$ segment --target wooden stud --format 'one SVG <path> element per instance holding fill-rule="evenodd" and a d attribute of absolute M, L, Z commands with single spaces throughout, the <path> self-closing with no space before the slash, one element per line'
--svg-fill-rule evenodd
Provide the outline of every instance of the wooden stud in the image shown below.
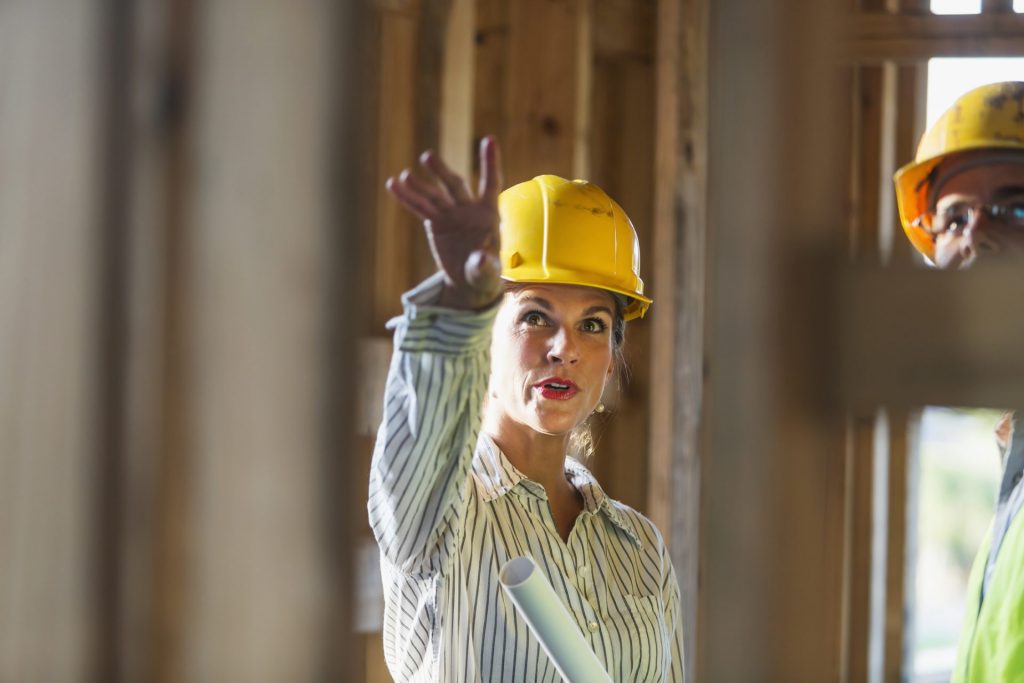
<path fill-rule="evenodd" d="M 608 192 L 626 211 L 637 230 L 641 247 L 641 273 L 648 281 L 652 266 L 650 258 L 652 236 L 651 213 L 653 190 L 653 165 L 649 162 L 654 149 L 653 132 L 654 70 L 652 64 L 619 58 L 614 60 L 597 59 L 594 68 L 595 80 L 603 85 L 594 91 L 592 110 L 593 129 L 589 148 L 592 154 L 592 171 L 590 178 Z M 649 441 L 647 411 L 651 375 L 649 362 L 650 319 L 627 324 L 625 351 L 629 377 L 616 391 L 614 412 L 603 429 L 598 445 L 595 473 L 612 496 L 638 509 L 647 510 L 648 457 L 636 458 L 637 453 L 647 454 Z"/>
<path fill-rule="evenodd" d="M 191 554 L 189 530 L 192 526 L 193 427 L 190 397 L 194 389 L 190 368 L 192 360 L 190 340 L 193 331 L 189 314 L 189 254 L 193 246 L 188 212 L 193 155 L 193 109 L 183 105 L 192 101 L 196 12 L 191 2 L 179 3 L 168 16 L 165 91 L 170 103 L 164 136 L 165 149 L 159 187 L 165 256 L 160 307 L 163 313 L 163 356 L 159 361 L 162 391 L 158 443 L 156 482 L 156 523 L 154 548 L 152 665 L 156 682 L 180 681 L 184 674 L 185 641 L 187 636 Z"/>
<path fill-rule="evenodd" d="M 844 553 L 848 559 L 847 572 L 844 582 L 845 618 L 845 644 L 843 680 L 856 681 L 869 681 L 869 651 L 871 619 L 872 538 L 875 420 L 874 416 L 851 417 L 848 423 L 847 470 L 848 485 L 846 539 Z"/>
<path fill-rule="evenodd" d="M 656 15 L 658 3 L 651 0 L 594 0 L 594 53 L 605 58 L 650 60 L 652 47 L 656 39 Z"/>
<path fill-rule="evenodd" d="M 573 123 L 572 172 L 571 178 L 587 178 L 591 176 L 590 153 L 590 136 L 594 54 L 593 37 L 593 8 L 595 0 L 576 0 L 576 36 L 577 44 L 575 58 L 575 115 Z"/>
<path fill-rule="evenodd" d="M 551 173 L 565 177 L 586 174 L 586 168 L 579 168 L 579 161 L 587 155 L 577 147 L 585 142 L 587 109 L 579 99 L 588 86 L 580 80 L 587 75 L 579 73 L 585 56 L 592 50 L 587 41 L 591 0 L 520 0 L 509 4 L 509 38 L 508 63 L 515 66 L 507 74 L 507 125 L 505 146 L 506 185 L 511 185 L 543 173 Z"/>
<path fill-rule="evenodd" d="M 373 444 L 367 434 L 375 433 L 379 415 L 380 396 L 390 350 L 390 338 L 382 335 L 384 322 L 400 311 L 400 295 L 437 269 L 418 221 L 395 202 L 383 188 L 383 180 L 405 168 L 418 168 L 417 156 L 423 149 L 436 149 L 455 170 L 470 177 L 476 159 L 473 130 L 479 86 L 488 74 L 477 69 L 478 30 L 478 4 L 473 0 L 421 0 L 414 3 L 380 3 L 375 18 L 382 32 L 373 41 L 378 53 L 376 129 L 371 136 L 377 145 L 372 154 L 375 164 L 376 227 L 373 272 L 373 298 L 369 328 L 360 343 L 359 354 L 368 361 L 361 368 L 359 405 L 354 409 L 358 431 L 364 436 L 351 448 L 358 471 L 354 480 L 366 482 Z M 360 637 L 364 682 L 389 681 L 379 634 Z M 359 531 L 360 543 L 373 542 L 365 523 Z M 365 496 L 365 485 L 358 494 Z"/>
<path fill-rule="evenodd" d="M 323 535 L 324 557 L 333 580 L 318 653 L 319 675 L 323 680 L 342 680 L 365 667 L 366 652 L 360 639 L 356 637 L 359 567 L 351 549 L 357 546 L 366 526 L 365 502 L 368 477 L 361 476 L 359 455 L 371 452 L 356 438 L 356 407 L 351 390 L 351 378 L 357 374 L 358 337 L 367 334 L 368 313 L 362 300 L 351 295 L 369 282 L 366 248 L 372 241 L 364 230 L 329 230 L 326 248 L 330 255 L 323 302 L 325 313 L 326 367 L 322 377 L 323 390 L 321 442 L 321 501 L 322 525 L 331 532 Z M 373 64 L 370 11 L 360 3 L 341 3 L 327 16 L 333 20 L 333 85 L 327 118 L 336 126 L 330 140 L 334 159 L 328 175 L 337 192 L 331 192 L 327 220 L 334 226 L 351 220 L 353 225 L 371 225 L 371 205 L 375 195 L 366 185 L 379 186 L 379 179 L 368 178 L 373 142 L 369 130 L 375 100 L 371 83 L 375 74 L 364 65 Z M 353 107 L 353 93 L 371 93 L 361 106 Z M 339 506 L 336 492 L 340 490 L 349 500 Z M 352 457 L 338 457 L 345 452 Z"/>
<path fill-rule="evenodd" d="M 453 0 L 447 22 L 441 79 L 441 96 L 438 150 L 451 168 L 471 181 L 476 150 L 472 133 L 475 71 L 474 67 L 476 10 L 475 0 Z"/>
<path fill-rule="evenodd" d="M 475 47 L 473 138 L 474 142 L 489 134 L 496 135 L 505 148 L 508 113 L 507 98 L 508 91 L 507 84 L 509 37 L 508 0 L 477 0 Z M 476 171 L 478 162 L 474 156 L 473 163 Z"/>
<path fill-rule="evenodd" d="M 702 554 L 701 517 L 704 398 L 706 295 L 707 272 L 709 64 L 710 3 L 705 0 L 660 0 L 657 11 L 655 155 L 653 235 L 650 249 L 655 272 L 651 284 L 659 301 L 650 316 L 652 390 L 649 395 L 650 433 L 648 496 L 648 512 L 666 533 L 680 582 L 688 678 L 700 678 L 703 654 L 699 649 L 699 576 Z M 670 383 L 660 368 L 672 368 Z"/>
<path fill-rule="evenodd" d="M 896 124 L 894 148 L 896 169 L 910 162 L 915 158 L 918 143 L 924 131 L 927 81 L 927 68 L 925 63 L 917 64 L 902 64 L 897 69 L 896 108 Z M 904 238 L 895 205 L 889 218 L 897 228 L 892 247 L 892 262 L 902 264 L 920 261 L 920 257 L 907 239 Z"/>
<path fill-rule="evenodd" d="M 445 117 L 451 117 L 455 125 L 468 125 L 469 112 L 458 110 L 472 103 L 471 83 L 449 82 L 446 94 L 444 69 L 446 64 L 466 75 L 473 65 L 448 61 L 448 55 L 455 61 L 469 52 L 462 41 L 471 39 L 472 5 L 463 0 L 459 11 L 455 11 L 455 0 L 419 0 L 419 11 L 416 15 L 417 27 L 417 48 L 414 62 L 407 67 L 414 72 L 413 109 L 408 113 L 412 116 L 414 135 L 413 150 L 410 154 L 410 163 L 414 163 L 415 156 L 425 149 L 438 150 L 443 142 L 462 158 L 466 152 L 468 127 L 461 132 L 448 128 L 456 136 L 443 139 L 441 135 Z M 410 239 L 411 259 L 407 289 L 436 272 L 437 268 L 421 226 L 416 222 Z M 452 29 L 467 32 L 456 37 L 450 34 Z"/>
<path fill-rule="evenodd" d="M 906 15 L 926 15 L 931 14 L 931 0 L 899 0 L 899 13 Z"/>
<path fill-rule="evenodd" d="M 981 14 L 986 15 L 1014 14 L 1014 4 L 1013 0 L 981 0 Z"/>
<path fill-rule="evenodd" d="M 330 164 L 333 123 L 328 117 L 333 71 L 329 7 L 275 2 L 262 5 L 260 13 L 231 3 L 197 5 L 201 33 L 196 68 L 205 74 L 195 91 L 194 170 L 201 179 L 189 201 L 190 251 L 185 257 L 189 276 L 185 284 L 190 352 L 185 370 L 190 382 L 187 450 L 190 455 L 188 602 L 183 639 L 183 677 L 201 680 L 311 680 L 323 677 L 324 627 L 333 606 L 335 576 L 325 547 L 322 509 L 312 501 L 325 500 L 322 427 L 323 367 L 327 250 L 337 226 L 329 215 L 324 176 Z"/>
<path fill-rule="evenodd" d="M 847 118 L 828 51 L 839 22 L 828 5 L 793 2 L 750 3 L 720 0 L 712 6 L 709 63 L 714 64 L 716 81 L 730 86 L 712 89 L 710 101 L 709 232 L 710 361 L 705 420 L 710 445 L 701 472 L 702 554 L 701 600 L 709 609 L 702 617 L 701 676 L 709 680 L 832 680 L 839 670 L 841 572 L 829 555 L 842 549 L 831 498 L 842 470 L 828 458 L 842 459 L 842 423 L 838 406 L 823 399 L 818 381 L 830 364 L 818 337 L 822 323 L 831 313 L 823 291 L 838 258 L 838 232 L 821 229 L 835 222 L 843 185 Z M 727 643 L 744 642 L 744 657 L 737 657 Z"/>
<path fill-rule="evenodd" d="M 94 399 L 102 381 L 94 364 L 102 352 L 95 329 L 103 307 L 99 289 L 100 199 L 103 186 L 104 149 L 95 138 L 103 128 L 101 101 L 107 66 L 100 59 L 104 36 L 101 9 L 90 3 L 61 4 L 6 3 L 0 23 L 0 41 L 4 45 L 3 100 L 0 134 L 4 150 L 0 158 L 0 229 L 4 242 L 0 258 L 0 506 L 0 680 L 98 680 L 94 635 L 107 617 L 97 614 L 94 535 L 99 488 L 94 467 L 99 456 Z"/>
<path fill-rule="evenodd" d="M 880 259 L 879 214 L 881 181 L 880 176 L 880 159 L 883 136 L 883 124 L 882 115 L 884 92 L 884 76 L 882 66 L 864 66 L 859 69 L 857 109 L 858 153 L 856 157 L 856 175 L 854 209 L 856 217 L 856 231 L 852 238 L 852 254 L 855 259 L 875 264 Z"/>
<path fill-rule="evenodd" d="M 383 639 L 381 635 L 375 635 L 366 638 L 365 643 L 365 659 L 367 666 L 362 679 L 362 683 L 389 683 L 394 680 L 391 676 L 386 666 L 383 656 Z"/>
<path fill-rule="evenodd" d="M 906 637 L 905 620 L 907 573 L 913 569 L 907 562 L 908 508 L 908 472 L 909 444 L 908 437 L 911 426 L 912 414 L 905 410 L 888 410 L 888 493 L 887 544 L 885 582 L 884 632 L 884 653 L 883 674 L 884 680 L 898 683 L 906 678 L 904 664 L 912 665 L 912 660 L 908 659 L 906 649 L 909 645 Z"/>
<path fill-rule="evenodd" d="M 412 285 L 413 248 L 421 232 L 416 219 L 396 202 L 382 185 L 387 177 L 396 176 L 405 168 L 415 168 L 417 164 L 415 107 L 417 46 L 419 33 L 417 15 L 401 12 L 383 12 L 377 19 L 379 29 L 378 102 L 377 106 L 379 131 L 377 135 L 376 164 L 374 253 L 371 328 L 376 333 L 383 331 L 386 321 L 400 312 L 400 295 Z"/>
<path fill-rule="evenodd" d="M 680 71 L 683 67 L 679 35 L 682 19 L 682 4 L 676 0 L 661 0 L 658 7 L 658 22 L 656 66 L 656 87 L 654 229 L 652 244 L 653 268 L 652 291 L 659 291 L 659 305 L 666 313 L 660 317 L 653 310 L 650 323 L 652 340 L 650 363 L 653 368 L 675 368 L 676 333 L 674 313 L 676 309 L 677 217 L 677 187 L 679 172 Z M 657 526 L 664 530 L 671 529 L 672 481 L 663 474 L 672 471 L 671 425 L 674 419 L 674 398 L 672 384 L 665 382 L 653 383 L 650 398 L 650 443 L 648 495 L 648 514 Z"/>

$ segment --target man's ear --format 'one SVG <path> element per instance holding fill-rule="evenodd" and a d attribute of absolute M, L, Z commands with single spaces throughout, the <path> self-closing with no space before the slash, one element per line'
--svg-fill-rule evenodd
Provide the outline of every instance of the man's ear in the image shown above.
<path fill-rule="evenodd" d="M 995 428 L 997 442 L 1001 449 L 1006 449 L 1010 444 L 1014 430 L 1014 412 L 1008 412 L 1002 416 Z"/>

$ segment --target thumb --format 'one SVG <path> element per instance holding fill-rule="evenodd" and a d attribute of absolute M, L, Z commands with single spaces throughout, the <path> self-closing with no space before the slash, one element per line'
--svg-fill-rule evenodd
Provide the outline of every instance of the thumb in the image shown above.
<path fill-rule="evenodd" d="M 479 249 L 472 252 L 467 259 L 465 267 L 465 275 L 467 283 L 475 290 L 492 298 L 497 296 L 499 286 L 501 270 L 500 262 L 497 255 L 483 249 Z"/>

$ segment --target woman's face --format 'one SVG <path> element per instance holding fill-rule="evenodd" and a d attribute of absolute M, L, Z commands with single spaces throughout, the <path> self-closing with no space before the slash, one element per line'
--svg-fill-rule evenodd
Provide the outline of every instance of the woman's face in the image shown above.
<path fill-rule="evenodd" d="M 497 411 L 497 418 L 508 427 L 523 426 L 544 434 L 566 434 L 588 417 L 599 401 L 613 368 L 612 328 L 615 308 L 614 298 L 605 291 L 590 287 L 556 284 L 529 284 L 507 293 L 495 322 L 491 353 L 491 372 L 488 411 Z"/>

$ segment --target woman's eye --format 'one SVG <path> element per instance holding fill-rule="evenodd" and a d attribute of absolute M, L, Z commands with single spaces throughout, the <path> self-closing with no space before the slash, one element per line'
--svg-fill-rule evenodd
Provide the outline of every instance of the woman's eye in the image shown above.
<path fill-rule="evenodd" d="M 599 333 L 604 331 L 607 327 L 605 323 L 601 319 L 591 318 L 593 319 L 588 319 L 583 322 L 582 327 L 583 331 L 593 333 Z"/>

